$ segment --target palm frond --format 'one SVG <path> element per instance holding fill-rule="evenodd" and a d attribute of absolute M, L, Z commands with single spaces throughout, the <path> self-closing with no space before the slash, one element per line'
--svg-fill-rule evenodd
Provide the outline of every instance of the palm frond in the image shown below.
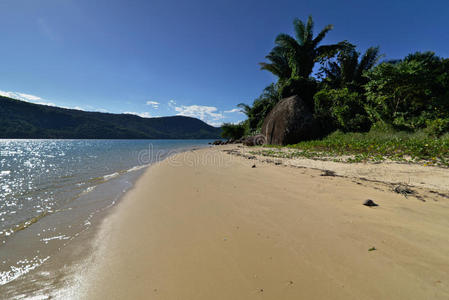
<path fill-rule="evenodd" d="M 317 36 L 312 42 L 314 46 L 316 46 L 323 40 L 327 33 L 333 29 L 333 25 L 329 24 L 331 25 L 327 25 Z"/>
<path fill-rule="evenodd" d="M 361 76 L 364 71 L 368 71 L 369 70 L 375 66 L 382 56 L 379 53 L 380 50 L 379 47 L 371 47 L 366 50 L 366 51 L 362 57 L 357 70 L 358 75 Z"/>
<path fill-rule="evenodd" d="M 236 106 L 240 108 L 241 108 L 243 113 L 244 113 L 248 116 L 249 116 L 251 111 L 251 107 L 248 105 L 244 103 L 240 103 Z"/>
<path fill-rule="evenodd" d="M 260 63 L 261 69 L 266 70 L 272 73 L 281 79 L 289 78 L 292 72 L 289 64 L 289 60 L 287 56 L 286 49 L 279 46 L 275 46 L 272 50 L 266 57 L 271 63 Z"/>
<path fill-rule="evenodd" d="M 358 68 L 358 63 L 359 53 L 354 49 L 356 48 L 349 48 L 342 50 L 338 58 L 339 64 L 340 64 L 341 74 L 341 81 L 347 83 L 349 83 L 353 81 L 355 75 Z"/>
<path fill-rule="evenodd" d="M 305 39 L 304 44 L 310 43 L 311 42 L 313 38 L 313 34 L 314 24 L 312 16 L 310 15 L 307 22 L 305 34 L 304 41 Z"/>
<path fill-rule="evenodd" d="M 350 43 L 346 41 L 343 41 L 336 44 L 319 46 L 316 50 L 316 61 L 321 61 L 321 60 L 330 58 L 336 55 L 339 51 L 356 47 Z"/>
<path fill-rule="evenodd" d="M 275 64 L 265 63 L 261 62 L 263 63 L 259 63 L 261 70 L 265 70 L 268 71 L 274 75 L 280 78 L 282 74 L 282 72 Z"/>
<path fill-rule="evenodd" d="M 296 38 L 298 41 L 300 45 L 304 45 L 305 39 L 305 33 L 306 31 L 304 23 L 300 19 L 296 18 L 295 18 L 293 22 Z"/>
<path fill-rule="evenodd" d="M 285 49 L 286 52 L 289 52 L 296 53 L 300 51 L 300 46 L 296 40 L 294 38 L 287 34 L 280 34 L 276 37 L 275 42 L 276 44 L 281 47 Z"/>
<path fill-rule="evenodd" d="M 316 60 L 314 61 L 322 61 L 323 59 L 330 58 L 336 55 L 341 48 L 342 47 L 338 44 L 334 44 L 332 45 L 324 45 L 317 48 L 316 51 L 317 55 L 316 56 Z"/>

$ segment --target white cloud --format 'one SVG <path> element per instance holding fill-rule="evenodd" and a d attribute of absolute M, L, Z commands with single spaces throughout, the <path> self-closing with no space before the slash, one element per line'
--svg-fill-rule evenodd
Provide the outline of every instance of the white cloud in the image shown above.
<path fill-rule="evenodd" d="M 35 95 L 28 94 L 24 93 L 7 91 L 1 91 L 0 89 L 0 96 L 8 97 L 11 98 L 24 101 L 27 102 L 37 104 L 57 107 L 67 109 L 72 109 L 84 111 L 91 110 L 89 111 L 94 111 L 107 112 L 107 110 L 103 109 L 97 109 L 92 106 L 88 105 L 85 108 L 78 106 L 71 107 L 62 105 L 57 105 L 54 103 Z"/>
<path fill-rule="evenodd" d="M 240 110 L 242 109 L 236 108 L 235 109 L 231 109 L 231 110 L 224 111 L 224 113 L 242 113 L 242 114 L 244 113 Z"/>
<path fill-rule="evenodd" d="M 219 127 L 223 125 L 223 122 L 207 122 L 207 124 L 215 127 Z"/>
<path fill-rule="evenodd" d="M 186 106 L 175 106 L 174 108 L 177 113 L 177 115 L 193 117 L 197 118 L 213 126 L 217 126 L 222 124 L 222 119 L 224 118 L 223 114 L 219 112 L 217 108 L 212 106 L 208 106 L 194 105 Z M 174 102 L 173 100 L 174 104 L 177 104 Z M 170 101 L 169 104 L 170 106 Z"/>
<path fill-rule="evenodd" d="M 20 100 L 31 101 L 41 100 L 41 98 L 37 96 L 22 93 L 14 92 L 0 91 L 0 95 L 2 96 Z"/>
<path fill-rule="evenodd" d="M 43 99 L 41 97 L 29 94 L 21 93 L 20 92 L 2 91 L 0 89 L 0 96 L 2 96 L 33 103 L 51 106 L 55 106 L 57 105 L 51 102 L 47 102 Z"/>
<path fill-rule="evenodd" d="M 128 114 L 135 115 L 139 116 L 143 118 L 150 118 L 152 117 L 149 112 L 139 112 L 141 113 L 135 112 L 123 112 L 123 114 Z"/>
<path fill-rule="evenodd" d="M 158 109 L 159 107 L 159 105 L 160 103 L 156 101 L 147 101 L 146 104 L 151 106 L 155 109 Z"/>

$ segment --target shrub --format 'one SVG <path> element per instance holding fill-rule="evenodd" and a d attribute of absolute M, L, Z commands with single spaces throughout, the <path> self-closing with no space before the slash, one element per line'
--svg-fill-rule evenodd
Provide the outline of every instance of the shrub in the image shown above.
<path fill-rule="evenodd" d="M 365 85 L 366 91 L 366 96 L 369 103 L 367 110 L 369 116 L 373 122 L 380 121 L 389 123 L 399 129 L 406 130 L 414 130 L 426 127 L 428 120 L 434 120 L 440 118 L 444 119 L 449 117 L 449 60 L 442 59 L 436 56 L 431 52 L 417 53 L 407 56 L 404 60 L 393 63 L 383 63 L 376 67 L 371 71 L 365 74 L 370 81 Z"/>
<path fill-rule="evenodd" d="M 369 130 L 371 123 L 364 109 L 363 97 L 358 93 L 349 91 L 347 87 L 340 89 L 324 89 L 315 94 L 314 98 L 315 112 L 315 117 L 323 123 L 327 123 L 327 127 L 333 127 L 333 129 L 341 129 L 342 131 L 349 132 L 365 131 Z"/>
<path fill-rule="evenodd" d="M 226 123 L 222 125 L 222 131 L 221 135 L 223 138 L 230 139 L 238 139 L 244 136 L 245 132 L 245 124 L 241 123 L 237 124 Z"/>
<path fill-rule="evenodd" d="M 431 136 L 438 137 L 442 136 L 444 133 L 449 132 L 449 119 L 443 119 L 439 118 L 434 120 L 429 120 L 426 122 L 427 126 L 425 131 Z"/>

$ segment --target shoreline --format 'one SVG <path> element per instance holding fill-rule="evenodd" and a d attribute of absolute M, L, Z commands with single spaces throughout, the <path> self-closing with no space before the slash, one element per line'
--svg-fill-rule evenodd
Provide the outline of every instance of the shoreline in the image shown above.
<path fill-rule="evenodd" d="M 21 271 L 11 265 L 11 271 L 6 270 L 2 276 L 9 276 L 8 281 L 0 286 L 0 299 L 9 298 L 37 297 L 41 295 L 58 298 L 75 297 L 73 291 L 79 282 L 78 274 L 92 261 L 92 257 L 95 253 L 95 241 L 104 218 L 113 213 L 116 207 L 150 166 L 161 160 L 169 159 L 171 155 L 190 151 L 209 146 L 207 145 L 192 145 L 169 150 L 155 156 L 149 164 L 135 166 L 122 172 L 117 172 L 98 177 L 105 177 L 101 182 L 95 178 L 99 183 L 80 194 L 76 202 L 70 205 L 70 209 L 60 209 L 55 213 L 32 224 L 27 228 L 17 231 L 11 240 L 7 242 L 7 247 L 2 247 L 3 268 L 8 260 L 21 262 L 22 260 L 14 260 L 16 253 L 18 257 L 29 256 L 28 252 L 32 251 L 45 256 L 38 264 L 32 266 L 29 259 L 27 269 Z M 36 238 L 46 243 L 44 251 L 31 245 Z M 77 227 L 78 223 L 71 223 L 67 221 L 67 216 L 82 223 Z M 85 220 L 88 224 L 86 228 L 79 228 Z M 58 232 L 63 228 L 68 232 Z M 53 230 L 54 221 L 56 225 Z M 45 237 L 47 231 L 49 236 Z M 54 231 L 58 226 L 58 231 Z M 28 260 L 23 260 L 25 264 Z"/>
<path fill-rule="evenodd" d="M 377 298 L 418 299 L 426 298 L 443 299 L 449 297 L 448 273 L 449 259 L 446 254 L 449 250 L 449 222 L 446 217 L 449 210 L 449 199 L 420 189 L 419 194 L 429 200 L 424 202 L 397 194 L 372 182 L 368 184 L 358 183 L 343 177 L 322 176 L 321 171 L 308 168 L 286 168 L 224 153 L 222 150 L 236 148 L 229 146 L 208 148 L 178 154 L 150 166 L 103 221 L 96 243 L 95 262 L 86 269 L 78 290 L 74 292 L 75 298 L 99 299 L 109 297 L 117 298 L 176 299 L 295 299 L 301 297 L 311 299 L 373 299 Z M 361 204 L 368 198 L 379 204 L 377 208 L 368 208 Z"/>

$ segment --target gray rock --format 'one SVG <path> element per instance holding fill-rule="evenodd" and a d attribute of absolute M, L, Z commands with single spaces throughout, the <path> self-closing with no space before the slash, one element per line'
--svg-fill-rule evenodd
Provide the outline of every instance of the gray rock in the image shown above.
<path fill-rule="evenodd" d="M 266 138 L 264 135 L 260 134 L 257 135 L 248 137 L 243 141 L 243 143 L 244 145 L 249 146 L 258 146 L 266 144 Z"/>
<path fill-rule="evenodd" d="M 367 200 L 362 204 L 369 207 L 374 207 L 379 205 L 377 204 L 376 204 L 373 200 L 369 199 Z"/>
<path fill-rule="evenodd" d="M 268 144 L 282 145 L 293 144 L 297 143 L 303 140 L 311 139 L 317 135 L 317 124 L 311 111 L 300 97 L 296 96 L 292 96 L 281 100 L 272 110 L 265 119 L 262 128 L 262 133 L 266 138 Z"/>

